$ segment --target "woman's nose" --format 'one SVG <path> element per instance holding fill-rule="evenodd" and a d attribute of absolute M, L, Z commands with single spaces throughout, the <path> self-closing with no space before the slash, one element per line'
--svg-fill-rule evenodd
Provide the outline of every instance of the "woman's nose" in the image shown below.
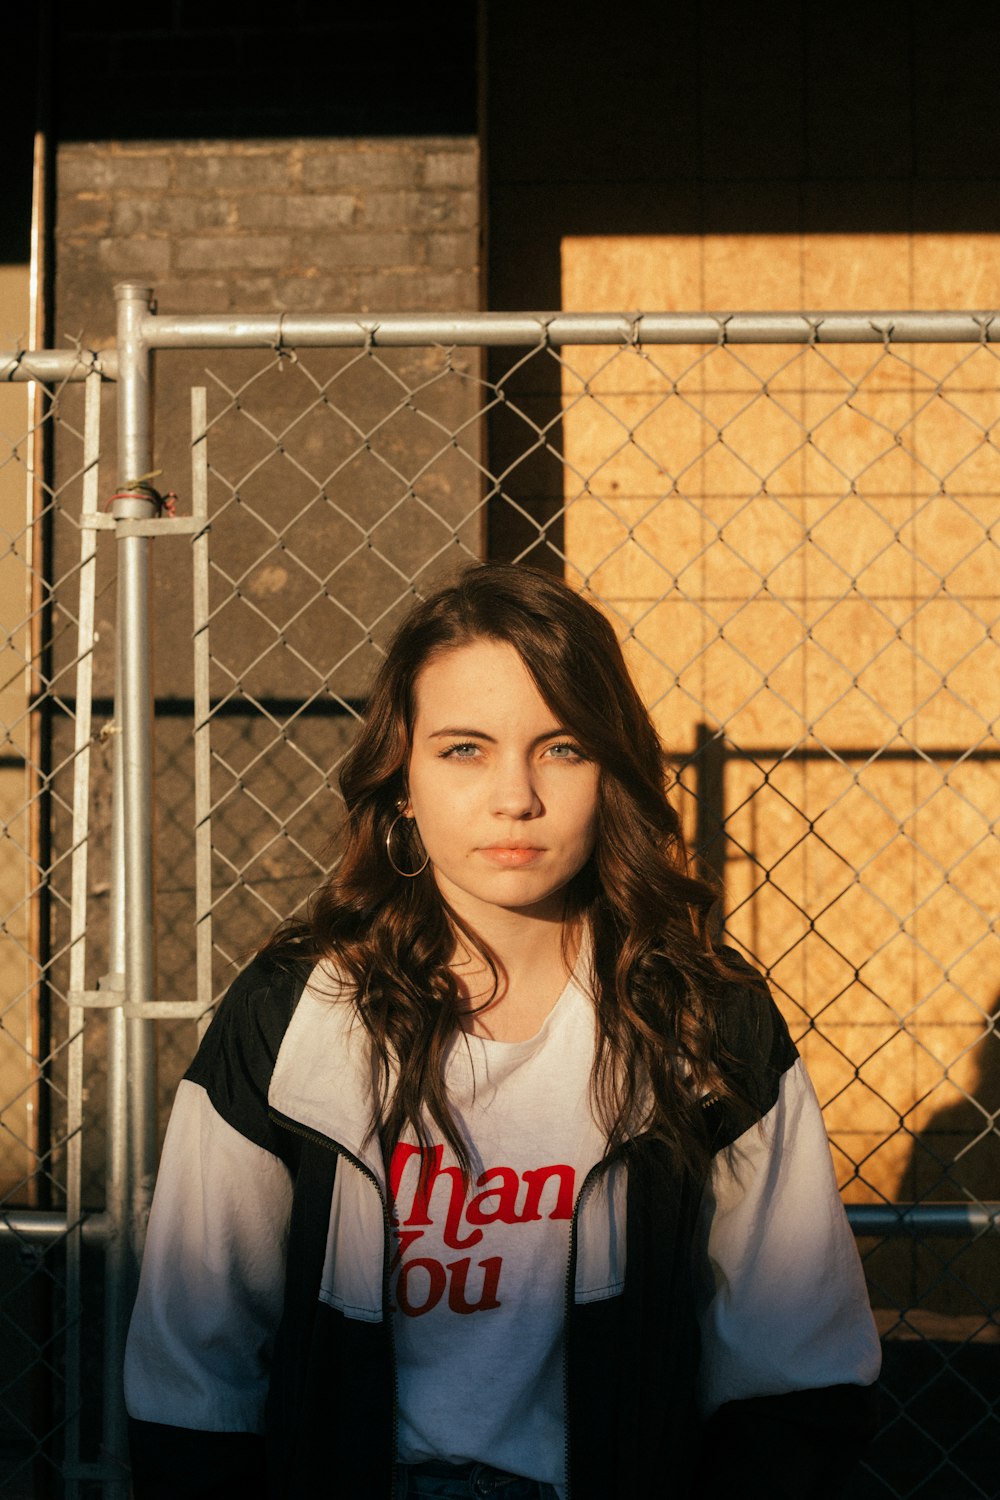
<path fill-rule="evenodd" d="M 538 815 L 542 809 L 542 804 L 535 785 L 530 766 L 519 761 L 498 765 L 493 787 L 493 810 L 497 815 L 520 819 Z"/>

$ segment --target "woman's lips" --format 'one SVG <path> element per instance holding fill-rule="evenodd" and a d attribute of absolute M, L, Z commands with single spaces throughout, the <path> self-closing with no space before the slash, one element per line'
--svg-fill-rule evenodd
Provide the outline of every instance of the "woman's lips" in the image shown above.
<path fill-rule="evenodd" d="M 482 847 L 478 850 L 484 858 L 500 867 L 509 868 L 519 868 L 537 861 L 545 851 L 541 848 L 533 846 L 512 846 L 498 845 Z"/>

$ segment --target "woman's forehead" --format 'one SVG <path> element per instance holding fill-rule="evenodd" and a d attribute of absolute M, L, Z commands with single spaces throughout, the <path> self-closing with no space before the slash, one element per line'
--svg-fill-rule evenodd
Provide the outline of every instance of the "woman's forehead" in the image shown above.
<path fill-rule="evenodd" d="M 524 660 L 511 644 L 491 638 L 477 637 L 472 641 L 437 651 L 420 670 L 414 683 L 415 715 L 447 706 L 470 708 L 477 707 L 484 712 L 496 711 L 504 706 L 532 707 L 550 712 Z"/>

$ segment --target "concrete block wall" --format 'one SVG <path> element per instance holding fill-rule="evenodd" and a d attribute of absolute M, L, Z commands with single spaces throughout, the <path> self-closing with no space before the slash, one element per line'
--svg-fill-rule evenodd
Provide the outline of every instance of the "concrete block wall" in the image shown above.
<path fill-rule="evenodd" d="M 260 426 L 236 418 L 212 430 L 213 600 L 219 612 L 210 637 L 214 663 L 237 663 L 228 677 L 218 665 L 211 690 L 221 697 L 240 679 L 232 714 L 214 730 L 213 749 L 229 763 L 260 765 L 270 778 L 259 797 L 229 800 L 216 821 L 219 888 L 229 892 L 215 923 L 220 984 L 232 977 L 223 956 L 238 962 L 316 881 L 315 859 L 336 825 L 335 770 L 352 732 L 351 717 L 330 712 L 332 694 L 359 693 L 369 676 L 362 620 L 382 634 L 407 596 L 406 585 L 378 553 L 388 546 L 383 530 L 369 547 L 357 543 L 392 508 L 398 522 L 393 555 L 414 579 L 423 568 L 452 569 L 479 549 L 480 474 L 472 463 L 457 461 L 431 422 L 399 439 L 389 464 L 358 464 L 333 485 L 329 477 L 354 439 L 335 408 L 343 402 L 366 429 L 384 416 L 395 379 L 420 388 L 436 356 L 420 350 L 380 351 L 378 359 L 350 370 L 356 351 L 308 350 L 301 361 L 278 366 L 270 350 L 161 352 L 155 359 L 154 464 L 178 495 L 181 514 L 191 508 L 190 387 L 208 385 L 211 411 L 226 405 L 223 386 L 235 388 L 255 372 L 253 413 L 270 432 L 294 428 L 297 464 L 277 450 L 260 465 Z M 473 311 L 480 307 L 479 164 L 475 136 L 419 134 L 408 137 L 63 141 L 57 152 L 54 237 L 56 342 L 78 337 L 90 348 L 114 344 L 114 283 L 134 279 L 151 286 L 163 313 Z M 194 941 L 191 721 L 191 551 L 169 542 L 153 547 L 152 595 L 156 711 L 158 984 L 163 999 L 190 996 Z M 253 709 L 252 697 L 281 692 L 278 718 L 317 694 L 325 680 L 329 687 L 311 718 L 304 710 L 293 732 L 300 749 L 270 774 L 271 756 L 281 757 L 270 719 Z M 193 1026 L 164 1023 L 160 1037 L 160 1084 L 164 1106 L 194 1044 Z M 474 381 L 435 391 L 435 414 L 456 431 L 469 430 L 481 395 Z M 119 479 L 114 450 L 114 390 L 106 388 L 100 494 L 108 496 Z M 264 683 L 247 672 L 247 660 L 274 661 L 268 649 L 290 629 L 300 652 Z M 102 641 L 114 640 L 114 590 L 102 591 L 98 611 Z M 96 1131 L 84 1155 L 98 1197 L 102 1144 Z M 106 927 L 97 908 L 87 936 L 95 961 Z M 328 383 L 331 408 L 307 420 L 318 386 Z M 71 577 L 72 557 L 57 539 L 56 575 Z M 76 459 L 64 444 L 56 453 L 57 470 L 68 478 Z M 111 678 L 98 672 L 94 691 L 110 702 Z M 260 810 L 266 804 L 285 820 L 286 838 Z M 314 767 L 329 770 L 329 789 L 315 790 Z M 106 796 L 105 769 L 97 767 L 94 796 Z M 63 397 L 68 420 L 81 394 L 69 389 Z M 411 488 L 391 466 L 423 477 Z M 101 539 L 102 555 L 110 568 L 114 544 Z M 233 790 L 220 770 L 219 794 Z"/>
<path fill-rule="evenodd" d="M 57 328 L 105 340 L 113 327 L 112 283 L 137 278 L 155 287 L 160 309 L 173 312 L 471 310 L 478 309 L 480 248 L 477 143 L 472 136 L 350 139 L 68 142 L 58 150 L 55 229 Z"/>

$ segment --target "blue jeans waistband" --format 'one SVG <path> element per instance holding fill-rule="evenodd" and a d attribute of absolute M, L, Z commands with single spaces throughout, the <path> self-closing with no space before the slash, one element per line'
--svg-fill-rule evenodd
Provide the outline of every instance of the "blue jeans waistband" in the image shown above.
<path fill-rule="evenodd" d="M 400 1466 L 396 1500 L 556 1500 L 552 1486 L 479 1463 L 452 1465 L 437 1460 L 420 1464 Z"/>

